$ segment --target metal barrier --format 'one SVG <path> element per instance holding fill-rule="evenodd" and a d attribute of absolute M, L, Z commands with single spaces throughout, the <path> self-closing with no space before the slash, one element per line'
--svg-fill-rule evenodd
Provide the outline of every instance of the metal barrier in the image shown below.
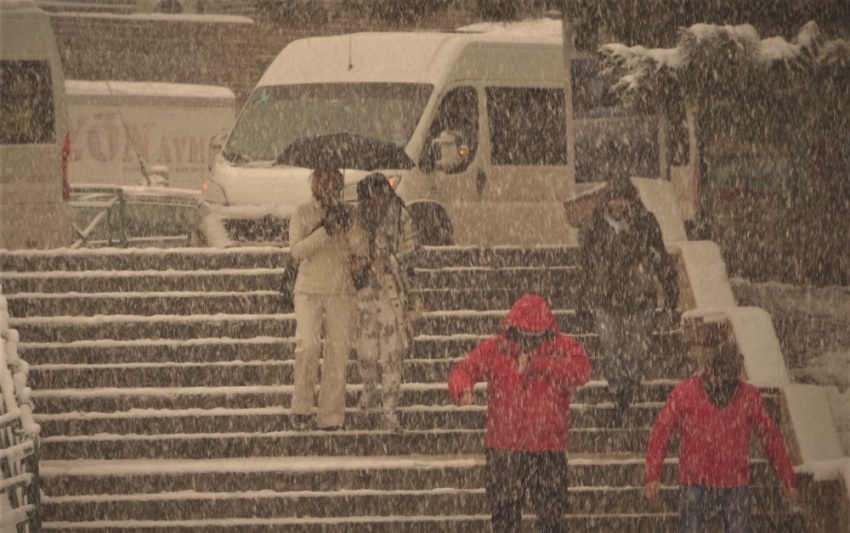
<path fill-rule="evenodd" d="M 5 531 L 14 526 L 18 533 L 33 533 L 41 531 L 41 516 L 39 470 L 39 426 L 33 420 L 30 397 L 30 390 L 26 385 L 28 366 L 17 354 L 18 332 L 8 327 L 7 300 L 0 293 L 0 498 L 8 498 L 9 506 L 0 505 L 0 530 Z"/>
<path fill-rule="evenodd" d="M 83 247 L 178 246 L 188 246 L 191 232 L 197 223 L 201 192 L 197 191 L 159 187 L 128 187 L 104 185 L 74 185 L 71 189 L 71 204 L 75 214 L 74 228 L 77 238 L 71 247 L 75 249 Z"/>

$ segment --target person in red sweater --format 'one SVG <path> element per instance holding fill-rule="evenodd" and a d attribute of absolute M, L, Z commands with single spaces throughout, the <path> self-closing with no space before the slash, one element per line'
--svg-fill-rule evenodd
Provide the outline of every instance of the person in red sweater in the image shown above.
<path fill-rule="evenodd" d="M 448 379 L 449 392 L 456 405 L 472 405 L 474 384 L 483 380 L 488 382 L 487 428 L 485 437 L 486 487 L 494 533 L 520 532 L 523 499 L 528 490 L 537 518 L 538 532 L 561 533 L 564 529 L 564 516 L 567 506 L 567 451 L 569 423 L 570 390 L 587 382 L 590 376 L 590 367 L 585 351 L 579 343 L 559 331 L 550 307 L 540 295 L 526 294 L 516 301 L 508 313 L 501 332 L 483 341 L 451 369 Z"/>
<path fill-rule="evenodd" d="M 680 434 L 678 482 L 680 486 L 680 533 L 703 533 L 708 515 L 718 512 L 728 533 L 749 533 L 751 522 L 750 494 L 749 442 L 753 429 L 779 476 L 786 501 L 793 503 L 797 498 L 795 474 L 781 435 L 768 414 L 757 387 L 740 380 L 744 360 L 734 344 L 722 344 L 710 357 L 703 372 L 698 376 L 679 383 L 670 394 L 653 426 L 647 449 L 645 480 L 645 496 L 650 500 L 656 499 L 659 493 L 662 464 L 669 440 L 677 428 Z"/>

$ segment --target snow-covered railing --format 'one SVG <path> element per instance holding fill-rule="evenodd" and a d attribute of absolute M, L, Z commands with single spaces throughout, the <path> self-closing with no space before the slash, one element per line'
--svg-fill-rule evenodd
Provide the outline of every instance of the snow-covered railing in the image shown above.
<path fill-rule="evenodd" d="M 0 294 L 0 531 L 10 532 L 16 529 L 18 533 L 41 532 L 41 515 L 38 458 L 40 429 L 33 419 L 30 398 L 30 390 L 26 385 L 28 366 L 17 354 L 18 332 L 8 327 L 7 300 Z"/>
<path fill-rule="evenodd" d="M 184 246 L 188 244 L 189 234 L 198 214 L 197 210 L 200 202 L 200 193 L 196 191 L 158 187 L 136 187 L 101 185 L 74 185 L 71 189 L 71 205 L 75 213 L 74 229 L 77 237 L 71 247 L 75 249 L 83 247 L 99 247 L 170 246 Z M 80 227 L 79 222 L 85 223 L 85 227 Z"/>

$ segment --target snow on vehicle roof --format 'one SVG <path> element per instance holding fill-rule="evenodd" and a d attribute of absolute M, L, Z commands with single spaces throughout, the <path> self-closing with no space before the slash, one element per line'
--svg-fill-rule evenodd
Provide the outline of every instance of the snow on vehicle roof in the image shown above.
<path fill-rule="evenodd" d="M 454 66 L 453 60 L 467 45 L 478 43 L 541 45 L 560 45 L 562 38 L 550 34 L 527 32 L 483 32 L 464 30 L 455 32 L 366 32 L 324 37 L 307 38 L 292 42 L 279 54 L 258 83 L 258 87 L 284 84 L 305 83 L 361 83 L 376 82 L 421 83 L 434 84 Z"/>
<path fill-rule="evenodd" d="M 143 13 L 125 14 L 103 13 L 63 12 L 55 12 L 50 15 L 56 17 L 119 19 L 134 21 L 190 22 L 209 23 L 254 24 L 254 20 L 248 17 L 233 15 L 211 14 L 192 14 L 188 13 L 180 14 L 154 13 Z"/>
<path fill-rule="evenodd" d="M 235 94 L 227 87 L 204 85 L 166 83 L 150 82 L 104 81 L 72 80 L 68 79 L 64 84 L 69 95 L 114 96 L 174 97 L 186 97 L 224 99 L 235 100 Z"/>
<path fill-rule="evenodd" d="M 528 19 L 517 22 L 498 22 L 478 23 L 461 27 L 456 30 L 462 32 L 482 33 L 490 35 L 516 36 L 529 37 L 553 37 L 558 39 L 562 39 L 562 21 L 548 18 L 542 19 Z"/>

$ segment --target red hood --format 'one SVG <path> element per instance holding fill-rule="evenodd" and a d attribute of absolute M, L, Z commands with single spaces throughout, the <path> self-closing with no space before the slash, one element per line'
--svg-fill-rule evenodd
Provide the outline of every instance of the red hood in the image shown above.
<path fill-rule="evenodd" d="M 503 332 L 512 326 L 522 330 L 536 332 L 550 330 L 556 333 L 558 332 L 558 327 L 550 307 L 544 298 L 535 294 L 526 294 L 519 298 L 509 311 L 504 321 Z"/>

